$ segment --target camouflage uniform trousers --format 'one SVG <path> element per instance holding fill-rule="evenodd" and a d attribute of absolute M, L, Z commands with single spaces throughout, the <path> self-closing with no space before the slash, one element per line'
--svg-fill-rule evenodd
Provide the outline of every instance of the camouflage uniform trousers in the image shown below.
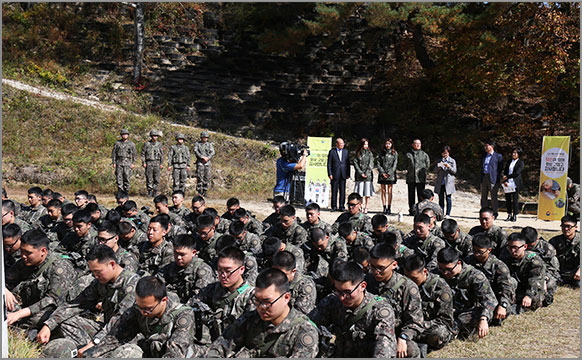
<path fill-rule="evenodd" d="M 441 349 L 452 340 L 455 338 L 454 333 L 450 330 L 445 325 L 441 324 L 437 324 L 431 325 L 426 321 L 424 324 L 425 329 L 415 340 L 419 343 L 423 343 L 428 345 L 432 349 Z"/>
<path fill-rule="evenodd" d="M 455 320 L 457 328 L 455 332 L 456 332 L 458 336 L 462 338 L 466 338 L 470 336 L 475 333 L 478 327 L 481 315 L 481 309 L 471 309 L 455 315 Z"/>
<path fill-rule="evenodd" d="M 117 185 L 119 191 L 124 191 L 129 193 L 130 185 L 130 179 L 132 174 L 132 170 L 131 165 L 121 165 L 117 164 L 115 169 L 115 173 Z"/>
<path fill-rule="evenodd" d="M 66 320 L 59 325 L 59 333 L 65 338 L 72 340 L 77 347 L 82 347 L 89 343 L 105 324 L 101 322 L 78 315 Z"/>
<path fill-rule="evenodd" d="M 148 191 L 157 191 L 159 186 L 160 180 L 160 167 L 161 163 L 158 161 L 147 161 L 146 166 L 145 172 L 146 180 L 146 186 Z"/>
<path fill-rule="evenodd" d="M 209 163 L 204 164 L 199 161 L 196 165 L 196 176 L 197 180 L 196 191 L 200 194 L 205 195 L 209 187 L 211 179 L 210 178 L 211 168 L 211 164 Z"/>
<path fill-rule="evenodd" d="M 188 176 L 188 173 L 186 167 L 182 168 L 176 168 L 174 165 L 173 172 L 173 191 L 179 190 L 184 191 L 185 187 L 185 183 Z"/>

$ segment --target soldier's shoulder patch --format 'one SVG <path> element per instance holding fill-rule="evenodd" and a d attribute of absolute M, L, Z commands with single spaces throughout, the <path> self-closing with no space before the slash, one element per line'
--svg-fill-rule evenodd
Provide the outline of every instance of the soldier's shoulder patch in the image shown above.
<path fill-rule="evenodd" d="M 178 325 L 183 326 L 187 325 L 188 321 L 189 320 L 185 317 L 181 317 L 178 321 Z"/>
<path fill-rule="evenodd" d="M 128 293 L 132 293 L 134 289 L 135 288 L 131 285 L 129 285 L 128 287 L 127 285 L 126 292 Z"/>
<path fill-rule="evenodd" d="M 418 289 L 416 286 L 411 286 L 409 291 L 410 295 L 415 296 L 419 294 Z"/>
<path fill-rule="evenodd" d="M 203 268 L 198 271 L 198 275 L 203 276 L 205 276 L 207 274 L 207 270 Z"/>
<path fill-rule="evenodd" d="M 483 273 L 479 271 L 476 275 L 475 278 L 476 280 L 483 281 L 486 279 L 484 274 Z"/>
<path fill-rule="evenodd" d="M 57 267 L 55 271 L 58 275 L 62 275 L 65 271 L 62 267 L 58 266 L 60 267 Z"/>
<path fill-rule="evenodd" d="M 451 298 L 449 293 L 447 292 L 443 292 L 441 295 L 441 300 L 445 302 L 451 301 L 450 300 Z"/>
<path fill-rule="evenodd" d="M 304 286 L 304 289 L 305 293 L 310 294 L 313 292 L 313 289 L 311 285 L 308 284 Z"/>
<path fill-rule="evenodd" d="M 315 343 L 315 339 L 312 335 L 307 332 L 302 332 L 301 334 L 300 332 L 299 338 L 300 344 L 305 347 L 312 347 Z"/>
<path fill-rule="evenodd" d="M 245 266 L 248 268 L 252 266 L 253 264 L 254 263 L 250 260 L 248 260 L 245 262 Z"/>
<path fill-rule="evenodd" d="M 390 312 L 391 313 L 389 308 L 384 306 L 385 307 L 380 308 L 377 313 L 380 318 L 386 318 L 390 316 Z"/>

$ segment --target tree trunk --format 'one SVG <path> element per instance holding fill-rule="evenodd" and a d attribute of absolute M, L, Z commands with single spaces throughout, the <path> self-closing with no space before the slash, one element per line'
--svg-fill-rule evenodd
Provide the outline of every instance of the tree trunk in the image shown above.
<path fill-rule="evenodd" d="M 134 83 L 139 83 L 142 74 L 143 56 L 144 48 L 145 44 L 144 33 L 144 20 L 143 3 L 137 1 L 135 11 L 135 18 L 134 22 L 135 26 L 135 49 L 134 60 L 133 79 Z"/>
<path fill-rule="evenodd" d="M 412 26 L 413 40 L 417 59 L 418 59 L 421 65 L 425 70 L 429 70 L 435 67 L 434 63 L 427 52 L 422 32 L 422 28 L 420 24 L 416 24 Z"/>

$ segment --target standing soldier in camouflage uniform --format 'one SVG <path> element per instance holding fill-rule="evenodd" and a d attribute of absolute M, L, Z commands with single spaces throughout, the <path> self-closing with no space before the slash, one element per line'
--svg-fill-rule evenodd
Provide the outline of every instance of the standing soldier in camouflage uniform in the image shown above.
<path fill-rule="evenodd" d="M 570 215 L 565 215 L 561 220 L 561 227 L 562 235 L 557 236 L 550 239 L 550 244 L 553 245 L 556 250 L 558 259 L 560 264 L 560 275 L 562 283 L 577 287 L 580 287 L 580 234 L 577 230 L 577 218 Z"/>
<path fill-rule="evenodd" d="M 123 128 L 120 133 L 122 139 L 116 141 L 112 153 L 112 163 L 115 173 L 117 183 L 118 191 L 124 191 L 129 194 L 130 184 L 130 179 L 137 156 L 137 152 L 135 144 L 132 141 L 128 140 L 129 136 L 129 130 Z"/>
<path fill-rule="evenodd" d="M 419 214 L 414 219 L 414 236 L 408 238 L 403 242 L 406 246 L 422 256 L 426 263 L 426 267 L 431 271 L 437 268 L 437 254 L 441 248 L 445 248 L 445 241 L 433 235 L 429 230 L 430 218 L 425 214 Z"/>
<path fill-rule="evenodd" d="M 288 279 L 283 272 L 277 269 L 265 269 L 257 278 L 257 285 L 252 300 L 257 308 L 246 312 L 217 339 L 211 345 L 207 353 L 207 357 L 257 357 L 313 358 L 317 355 L 319 339 L 317 328 L 306 315 L 289 306 L 291 298 Z"/>
<path fill-rule="evenodd" d="M 428 351 L 442 348 L 454 338 L 455 327 L 453 301 L 452 291 L 446 281 L 436 274 L 430 272 L 426 269 L 424 261 L 420 255 L 413 255 L 404 259 L 402 268 L 406 276 L 412 280 L 418 287 L 422 302 L 423 320 L 423 329 L 421 334 L 415 338 L 419 343 L 428 344 Z M 426 357 L 426 353 L 422 353 L 422 357 Z"/>
<path fill-rule="evenodd" d="M 451 247 L 458 251 L 461 258 L 465 258 L 472 254 L 472 237 L 464 233 L 458 226 L 457 222 L 452 219 L 445 219 L 442 223 L 443 240 L 445 240 L 446 247 Z"/>
<path fill-rule="evenodd" d="M 197 188 L 197 193 L 205 197 L 211 180 L 210 176 L 211 172 L 211 159 L 216 154 L 212 143 L 208 142 L 209 134 L 207 131 L 202 131 L 200 137 L 201 137 L 201 141 L 196 142 L 194 146 L 194 152 L 196 156 L 196 166 Z"/>
<path fill-rule="evenodd" d="M 151 130 L 149 134 L 151 138 L 151 141 L 145 143 L 142 150 L 141 157 L 142 164 L 145 169 L 146 184 L 148 196 L 156 197 L 160 179 L 160 171 L 163 167 L 163 155 L 162 144 L 158 141 L 158 137 L 161 136 L 161 132 L 157 130 Z"/>
<path fill-rule="evenodd" d="M 290 205 L 287 205 L 280 209 L 280 218 L 279 223 L 269 228 L 263 235 L 263 239 L 272 236 L 279 238 L 285 243 L 297 246 L 299 247 L 307 241 L 307 231 L 295 221 L 296 217 L 295 216 L 296 212 L 294 207 Z"/>
<path fill-rule="evenodd" d="M 176 136 L 177 144 L 171 146 L 168 155 L 168 171 L 173 170 L 172 176 L 173 178 L 173 191 L 178 190 L 185 191 L 185 184 L 190 168 L 190 155 L 189 148 L 184 143 L 185 135 L 179 132 Z"/>
<path fill-rule="evenodd" d="M 459 255 L 457 251 L 449 247 L 440 250 L 437 256 L 438 264 L 438 270 L 453 292 L 454 308 L 455 312 L 454 315 L 460 337 L 465 338 L 472 334 L 476 331 L 479 338 L 485 337 L 489 331 L 489 323 L 492 319 L 494 310 L 497 304 L 497 300 L 489 282 L 484 274 L 470 265 L 465 263 L 459 259 Z"/>
<path fill-rule="evenodd" d="M 415 202 L 415 191 L 420 202 L 422 193 L 425 188 L 428 171 L 430 164 L 430 160 L 428 154 L 421 149 L 421 143 L 420 139 L 414 139 L 411 145 L 411 150 L 406 155 L 405 159 L 407 172 L 406 181 L 408 189 L 409 215 L 414 215 L 413 210 Z"/>
<path fill-rule="evenodd" d="M 140 267 L 139 274 L 154 275 L 163 267 L 172 262 L 174 254 L 172 243 L 166 240 L 166 235 L 168 231 L 169 222 L 169 218 L 162 215 L 158 215 L 150 220 L 147 236 L 148 234 L 148 241 L 143 242 L 138 245 L 139 257 L 139 263 Z"/>
<path fill-rule="evenodd" d="M 290 285 L 291 298 L 289 304 L 294 308 L 305 314 L 309 314 L 316 306 L 316 299 L 317 295 L 315 282 L 311 277 L 297 272 L 296 265 L 296 258 L 290 251 L 281 251 L 273 256 L 272 267 L 280 270 L 286 275 Z"/>
<path fill-rule="evenodd" d="M 362 198 L 358 193 L 351 193 L 348 197 L 348 211 L 340 215 L 336 220 L 332 226 L 332 233 L 336 234 L 341 223 L 348 221 L 352 223 L 354 227 L 354 229 L 361 232 L 365 232 L 369 234 L 373 234 L 373 229 L 371 224 L 371 220 L 369 216 L 361 212 Z"/>
<path fill-rule="evenodd" d="M 347 263 L 337 262 L 341 265 L 334 266 L 332 274 L 335 289 L 335 293 L 325 296 L 308 316 L 320 327 L 325 326 L 335 336 L 335 347 L 329 350 L 323 357 L 363 357 L 386 358 L 396 357 L 395 317 L 394 312 L 387 299 L 373 295 L 365 290 L 367 285 L 362 269 L 355 263 Z"/>
<path fill-rule="evenodd" d="M 420 335 L 423 331 L 423 320 L 422 303 L 419 290 L 416 284 L 406 277 L 396 272 L 397 262 L 395 259 L 395 250 L 388 244 L 382 243 L 374 246 L 370 252 L 370 273 L 367 275 L 366 280 L 370 293 L 384 297 L 389 301 L 394 311 L 395 325 L 395 331 L 397 338 L 397 357 L 420 357 L 420 349 L 414 339 Z"/>
<path fill-rule="evenodd" d="M 473 236 L 478 233 L 485 233 L 491 238 L 493 247 L 493 252 L 496 256 L 500 255 L 501 251 L 505 246 L 507 239 L 507 234 L 505 230 L 498 226 L 494 224 L 495 217 L 493 208 L 485 207 L 480 210 L 479 215 L 480 226 L 475 226 L 469 231 L 469 235 Z"/>
<path fill-rule="evenodd" d="M 544 307 L 552 303 L 554 294 L 560 281 L 560 276 L 559 272 L 560 268 L 559 262 L 555 248 L 547 241 L 542 238 L 538 238 L 538 232 L 533 228 L 528 226 L 522 229 L 521 234 L 525 237 L 528 250 L 535 252 L 542 258 L 546 266 L 546 278 L 547 292 Z"/>

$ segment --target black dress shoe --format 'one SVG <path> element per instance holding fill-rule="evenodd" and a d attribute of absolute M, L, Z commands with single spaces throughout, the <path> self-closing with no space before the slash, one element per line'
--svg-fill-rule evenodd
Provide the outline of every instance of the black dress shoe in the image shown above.
<path fill-rule="evenodd" d="M 512 222 L 516 222 L 517 218 L 517 216 L 515 215 L 513 215 L 511 220 Z"/>
<path fill-rule="evenodd" d="M 509 214 L 505 221 L 512 221 L 513 217 L 511 214 Z"/>
<path fill-rule="evenodd" d="M 330 210 L 332 212 L 338 211 L 337 210 L 337 208 L 332 207 Z"/>
<path fill-rule="evenodd" d="M 345 210 L 345 208 L 344 207 L 340 207 L 338 210 L 342 212 L 346 211 Z"/>

